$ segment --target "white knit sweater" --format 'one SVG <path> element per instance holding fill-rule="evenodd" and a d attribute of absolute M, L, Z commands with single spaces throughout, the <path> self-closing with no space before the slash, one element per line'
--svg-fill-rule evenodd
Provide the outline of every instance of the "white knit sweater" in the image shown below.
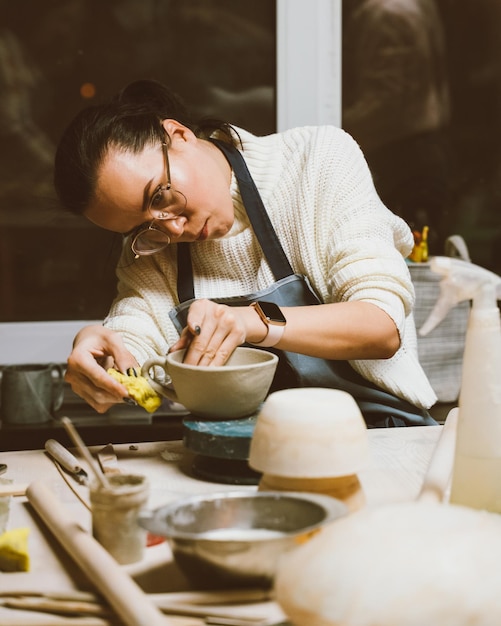
<path fill-rule="evenodd" d="M 379 306 L 394 320 L 401 337 L 401 347 L 390 360 L 358 360 L 350 363 L 357 372 L 382 388 L 420 407 L 428 408 L 436 401 L 436 397 L 418 361 L 416 333 L 412 313 L 414 290 L 404 258 L 410 253 L 413 243 L 412 234 L 406 223 L 387 209 L 379 199 L 365 160 L 356 142 L 346 133 L 338 128 L 325 126 L 298 128 L 265 137 L 256 137 L 238 128 L 243 144 L 243 155 L 286 254 L 295 272 L 306 275 L 324 303 L 361 299 Z M 127 240 L 124 255 L 117 271 L 119 280 L 118 293 L 104 325 L 121 333 L 127 346 L 140 363 L 154 354 L 165 354 L 178 335 L 167 313 L 178 303 L 176 282 L 177 278 L 176 245 L 153 256 L 140 258 L 132 262 Z M 242 203 L 234 175 L 231 186 L 236 222 L 224 238 L 192 244 L 191 249 L 196 297 L 212 298 L 247 294 L 269 287 L 274 279 L 251 227 Z"/>

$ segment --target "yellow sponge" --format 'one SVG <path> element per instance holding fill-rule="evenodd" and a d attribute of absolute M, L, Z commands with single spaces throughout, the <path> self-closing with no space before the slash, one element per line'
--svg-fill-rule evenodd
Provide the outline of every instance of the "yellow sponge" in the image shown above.
<path fill-rule="evenodd" d="M 158 409 L 162 402 L 162 398 L 150 385 L 147 379 L 140 375 L 136 375 L 134 368 L 129 368 L 126 375 L 112 368 L 108 368 L 107 373 L 109 374 L 119 382 L 123 384 L 127 389 L 131 398 L 132 398 L 142 407 L 148 412 L 152 413 Z"/>
<path fill-rule="evenodd" d="M 28 550 L 28 542 L 29 528 L 21 528 L 7 531 L 0 535 L 0 571 L 8 572 L 21 571 L 29 571 L 30 567 L 30 562 Z"/>

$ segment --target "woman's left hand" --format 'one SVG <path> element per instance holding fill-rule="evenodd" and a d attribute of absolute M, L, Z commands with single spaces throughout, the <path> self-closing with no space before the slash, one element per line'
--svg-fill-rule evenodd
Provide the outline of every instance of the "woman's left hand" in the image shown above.
<path fill-rule="evenodd" d="M 188 312 L 187 325 L 183 330 L 179 340 L 171 347 L 171 351 L 187 348 L 184 363 L 195 365 L 210 365 L 219 366 L 224 364 L 232 354 L 235 348 L 245 342 L 247 335 L 246 318 L 250 319 L 248 307 L 230 307 L 205 299 L 201 299 L 193 302 Z"/>

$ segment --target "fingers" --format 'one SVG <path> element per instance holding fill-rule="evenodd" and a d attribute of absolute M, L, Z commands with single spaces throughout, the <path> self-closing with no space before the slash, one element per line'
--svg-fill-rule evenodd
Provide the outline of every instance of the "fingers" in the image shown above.
<path fill-rule="evenodd" d="M 193 365 L 213 366 L 224 365 L 236 347 L 245 341 L 245 330 L 236 309 L 207 300 L 198 300 L 191 305 L 188 315 L 188 325 L 183 331 L 178 344 L 188 344 L 184 362 Z"/>
<path fill-rule="evenodd" d="M 119 371 L 125 373 L 130 368 L 138 367 L 138 363 L 124 345 L 122 337 L 117 333 L 112 333 L 108 338 L 108 354 L 109 352 L 108 362 L 105 368 L 113 367 Z"/>
<path fill-rule="evenodd" d="M 188 348 L 193 338 L 193 335 L 187 326 L 182 332 L 177 342 L 171 345 L 169 352 L 172 352 Z"/>
<path fill-rule="evenodd" d="M 121 402 L 123 398 L 128 396 L 128 390 L 121 384 L 112 378 L 94 358 L 87 353 L 80 351 L 75 351 L 69 356 L 65 380 L 70 384 L 73 391 L 82 398 L 99 413 L 103 413 L 116 403 Z"/>
<path fill-rule="evenodd" d="M 109 375 L 105 370 L 109 367 L 118 367 L 118 361 L 123 371 L 130 366 L 137 366 L 136 361 L 126 349 L 120 337 L 115 333 L 102 327 L 88 327 L 77 335 L 74 344 L 74 348 L 68 359 L 67 369 L 65 379 L 71 386 L 72 390 L 83 399 L 99 413 L 104 413 L 115 404 L 121 402 L 128 397 L 128 391 L 124 386 Z"/>

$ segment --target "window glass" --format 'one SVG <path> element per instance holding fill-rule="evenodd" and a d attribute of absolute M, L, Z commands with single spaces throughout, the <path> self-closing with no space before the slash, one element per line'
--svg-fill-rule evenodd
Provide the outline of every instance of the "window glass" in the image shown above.
<path fill-rule="evenodd" d="M 459 233 L 466 240 L 473 262 L 501 274 L 501 210 L 501 155 L 499 145 L 501 130 L 501 3 L 497 0 L 343 0 L 343 98 L 342 111 L 343 125 L 359 142 L 372 170 L 376 187 L 388 207 L 405 218 L 414 230 L 421 232 L 425 225 L 430 226 L 429 243 L 432 254 L 443 254 L 445 237 Z"/>
<path fill-rule="evenodd" d="M 66 125 L 83 106 L 109 96 L 131 81 L 147 77 L 165 82 L 184 97 L 195 115 L 219 117 L 259 134 L 276 131 L 275 98 L 276 71 L 275 0 L 21 0 L 0 0 L 2 23 L 0 31 L 0 256 L 0 322 L 41 320 L 102 319 L 115 293 L 114 268 L 121 244 L 121 236 L 101 231 L 84 219 L 65 214 L 57 205 L 52 184 L 53 159 L 58 138 Z"/>

